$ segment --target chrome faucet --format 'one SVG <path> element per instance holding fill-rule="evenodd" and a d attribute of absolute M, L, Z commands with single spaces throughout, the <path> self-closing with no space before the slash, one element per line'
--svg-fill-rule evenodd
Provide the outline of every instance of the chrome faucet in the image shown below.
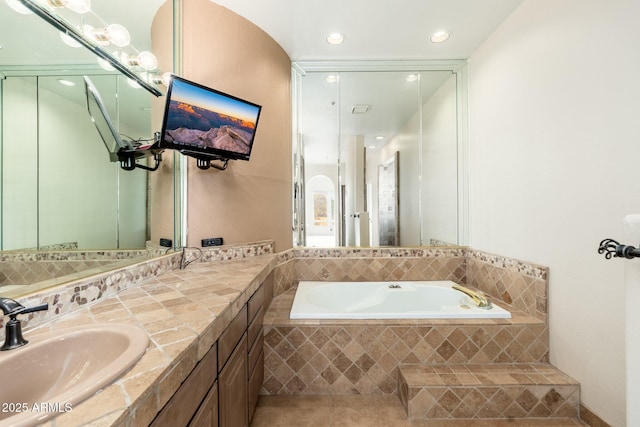
<path fill-rule="evenodd" d="M 21 321 L 17 319 L 18 315 L 39 311 L 48 310 L 48 303 L 32 307 L 26 307 L 14 300 L 7 298 L 0 298 L 0 308 L 5 316 L 9 316 L 10 320 L 6 323 L 5 330 L 5 340 L 4 345 L 0 347 L 0 351 L 6 351 L 26 345 L 28 341 L 22 337 Z"/>
<path fill-rule="evenodd" d="M 486 309 L 488 310 L 492 308 L 492 305 L 488 298 L 483 294 L 472 290 L 457 284 L 453 284 L 452 288 L 461 292 L 465 294 L 470 297 L 479 308 Z"/>

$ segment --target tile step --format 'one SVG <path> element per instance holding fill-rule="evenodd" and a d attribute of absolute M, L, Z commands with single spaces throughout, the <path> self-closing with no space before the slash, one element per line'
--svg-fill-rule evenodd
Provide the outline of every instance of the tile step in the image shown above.
<path fill-rule="evenodd" d="M 549 364 L 543 363 L 519 363 L 511 364 L 489 363 L 482 364 L 403 364 L 398 367 L 398 395 L 409 419 L 476 419 L 549 418 L 579 418 L 580 387 L 578 382 Z"/>

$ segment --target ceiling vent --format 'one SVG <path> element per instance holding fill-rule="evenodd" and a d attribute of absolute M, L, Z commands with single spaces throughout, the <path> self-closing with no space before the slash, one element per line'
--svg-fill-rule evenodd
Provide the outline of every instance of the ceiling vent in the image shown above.
<path fill-rule="evenodd" d="M 352 114 L 364 114 L 368 112 L 370 108 L 370 106 L 368 105 L 354 105 L 352 108 Z"/>

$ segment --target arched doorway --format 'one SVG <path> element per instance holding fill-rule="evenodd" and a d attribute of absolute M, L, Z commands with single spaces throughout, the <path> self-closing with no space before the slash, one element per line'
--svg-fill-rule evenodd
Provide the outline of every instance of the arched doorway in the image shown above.
<path fill-rule="evenodd" d="M 316 175 L 307 181 L 305 198 L 306 202 L 306 242 L 307 246 L 323 247 L 331 247 L 336 246 L 336 232 L 335 221 L 336 215 L 335 192 L 335 185 L 331 179 L 324 175 Z"/>

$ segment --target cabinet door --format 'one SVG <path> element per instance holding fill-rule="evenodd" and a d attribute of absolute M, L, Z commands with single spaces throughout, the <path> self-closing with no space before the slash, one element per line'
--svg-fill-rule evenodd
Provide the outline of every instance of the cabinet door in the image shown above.
<path fill-rule="evenodd" d="M 218 427 L 218 390 L 217 383 L 214 383 L 207 396 L 191 421 L 188 427 Z"/>
<path fill-rule="evenodd" d="M 213 346 L 198 364 L 169 401 L 152 422 L 150 427 L 168 427 L 185 426 L 197 411 L 200 404 L 204 400 L 215 381 L 217 369 L 217 344 Z"/>
<path fill-rule="evenodd" d="M 227 363 L 219 374 L 219 422 L 220 427 L 248 427 L 248 404 L 247 351 L 247 337 L 246 332 L 238 345 L 233 352 Z"/>

